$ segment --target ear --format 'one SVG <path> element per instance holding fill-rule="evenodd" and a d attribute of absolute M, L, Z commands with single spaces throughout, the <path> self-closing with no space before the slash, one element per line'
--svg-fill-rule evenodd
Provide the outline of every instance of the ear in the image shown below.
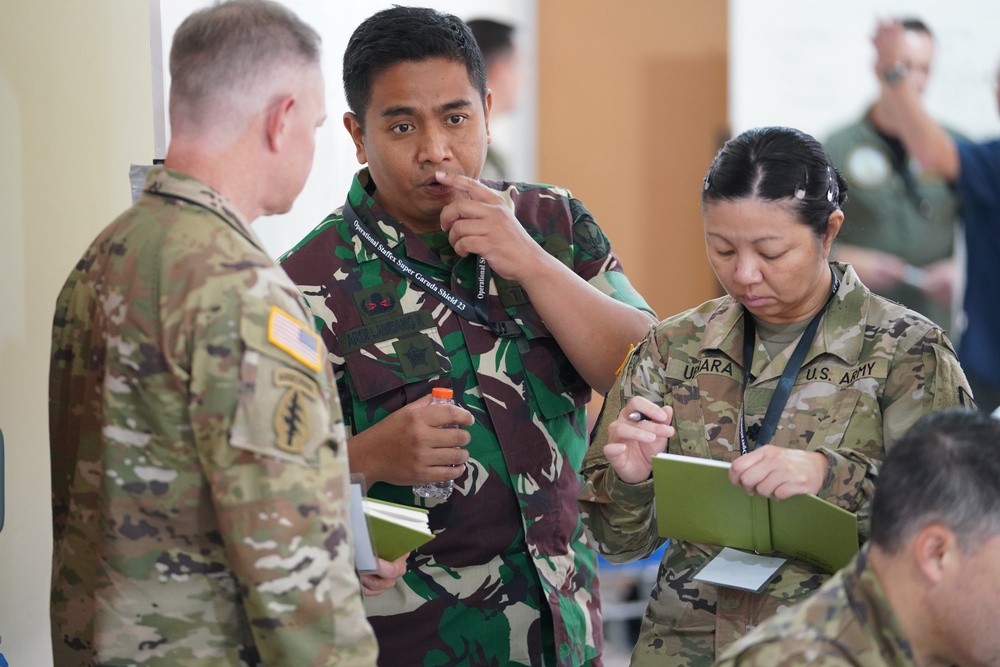
<path fill-rule="evenodd" d="M 947 581 L 954 571 L 961 556 L 961 548 L 955 535 L 949 527 L 942 523 L 932 523 L 919 530 L 913 540 L 911 548 L 916 566 L 928 584 L 933 586 Z"/>
<path fill-rule="evenodd" d="M 487 143 L 489 145 L 492 141 L 489 125 L 489 120 L 492 103 L 492 90 L 488 88 L 484 102 L 484 114 Z"/>
<path fill-rule="evenodd" d="M 842 211 L 838 209 L 830 213 L 828 217 L 828 228 L 823 243 L 823 248 L 825 257 L 829 258 L 831 251 L 832 245 L 840 230 L 844 221 L 844 215 Z"/>
<path fill-rule="evenodd" d="M 356 157 L 359 163 L 363 165 L 367 163 L 363 132 L 361 125 L 354 113 L 350 112 L 346 112 L 343 117 L 344 126 L 351 136 L 356 149 Z"/>
<path fill-rule="evenodd" d="M 288 116 L 295 104 L 295 98 L 291 94 L 279 100 L 277 104 L 273 106 L 266 120 L 266 129 L 268 146 L 272 152 L 279 152 L 283 145 L 287 130 L 289 126 L 288 120 Z"/>

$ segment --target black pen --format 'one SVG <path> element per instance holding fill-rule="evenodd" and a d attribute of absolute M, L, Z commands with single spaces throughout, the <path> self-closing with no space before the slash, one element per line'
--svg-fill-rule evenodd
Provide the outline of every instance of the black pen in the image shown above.
<path fill-rule="evenodd" d="M 635 422 L 646 421 L 651 421 L 650 417 L 638 411 L 634 411 L 628 415 L 628 419 Z"/>

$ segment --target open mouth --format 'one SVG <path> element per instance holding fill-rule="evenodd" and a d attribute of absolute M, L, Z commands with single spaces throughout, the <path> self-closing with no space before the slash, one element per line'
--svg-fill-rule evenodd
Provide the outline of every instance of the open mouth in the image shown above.
<path fill-rule="evenodd" d="M 435 179 L 430 179 L 421 185 L 422 189 L 431 194 L 437 196 L 448 194 L 451 190 L 450 186 L 445 185 L 439 182 Z"/>

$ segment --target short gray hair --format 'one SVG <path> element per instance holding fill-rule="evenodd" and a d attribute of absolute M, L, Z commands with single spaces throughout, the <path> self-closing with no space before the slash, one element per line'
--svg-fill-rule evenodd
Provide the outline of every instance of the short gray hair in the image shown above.
<path fill-rule="evenodd" d="M 228 111 L 256 112 L 258 108 L 246 109 L 247 105 L 268 104 L 270 100 L 259 99 L 262 93 L 274 94 L 266 88 L 283 67 L 319 65 L 321 50 L 321 39 L 318 33 L 286 7 L 271 0 L 228 0 L 194 12 L 185 19 L 175 32 L 170 54 L 170 71 L 171 79 L 170 102 L 171 121 L 175 124 L 183 117 L 198 123 L 210 107 L 221 102 L 237 108 Z"/>

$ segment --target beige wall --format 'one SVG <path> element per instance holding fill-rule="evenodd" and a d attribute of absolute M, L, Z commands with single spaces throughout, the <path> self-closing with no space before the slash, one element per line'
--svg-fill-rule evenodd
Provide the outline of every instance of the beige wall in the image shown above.
<path fill-rule="evenodd" d="M 49 343 L 52 312 L 58 290 L 76 260 L 96 233 L 131 202 L 127 173 L 131 162 L 148 163 L 152 157 L 151 92 L 147 3 L 142 0 L 3 0 L 0 4 L 0 378 L 0 425 L 6 440 L 6 523 L 0 535 L 0 651 L 13 667 L 47 667 L 51 662 L 47 607 L 51 551 L 46 398 Z"/>
<path fill-rule="evenodd" d="M 678 1 L 632 0 L 624 3 L 605 0 L 543 0 L 539 1 L 539 180 L 568 187 L 585 203 L 611 239 L 633 282 L 662 318 L 717 296 L 718 286 L 705 257 L 700 217 L 701 181 L 726 129 L 727 0 Z"/>

